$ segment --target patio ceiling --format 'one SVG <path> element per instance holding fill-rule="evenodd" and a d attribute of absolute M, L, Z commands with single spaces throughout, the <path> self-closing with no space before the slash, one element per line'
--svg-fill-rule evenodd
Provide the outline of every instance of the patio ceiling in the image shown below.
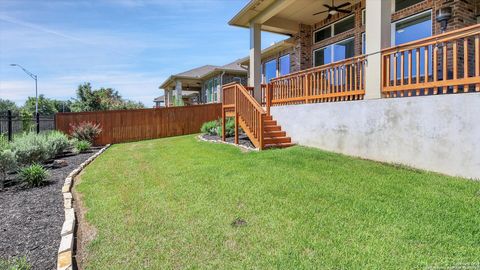
<path fill-rule="evenodd" d="M 303 24 L 312 25 L 326 18 L 328 14 L 325 13 L 313 16 L 314 13 L 326 10 L 323 4 L 331 5 L 331 0 L 252 0 L 228 23 L 231 25 L 243 27 L 249 27 L 250 22 L 258 23 L 262 25 L 262 30 L 276 33 L 292 35 L 299 31 L 299 24 Z M 352 5 L 360 0 L 335 0 L 335 5 L 337 6 L 349 1 Z"/>

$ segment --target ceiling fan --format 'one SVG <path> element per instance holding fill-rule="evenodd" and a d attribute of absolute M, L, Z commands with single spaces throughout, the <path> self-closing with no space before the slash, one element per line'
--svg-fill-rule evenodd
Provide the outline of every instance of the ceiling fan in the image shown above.
<path fill-rule="evenodd" d="M 351 11 L 343 9 L 341 9 L 348 6 L 352 3 L 348 2 L 335 7 L 334 2 L 334 0 L 332 0 L 332 2 L 331 6 L 325 4 L 322 6 L 325 6 L 328 10 L 323 11 L 316 13 L 312 14 L 314 15 L 318 15 L 324 13 L 328 13 L 327 20 L 331 18 L 334 14 L 335 15 L 340 12 L 341 13 L 350 13 Z"/>

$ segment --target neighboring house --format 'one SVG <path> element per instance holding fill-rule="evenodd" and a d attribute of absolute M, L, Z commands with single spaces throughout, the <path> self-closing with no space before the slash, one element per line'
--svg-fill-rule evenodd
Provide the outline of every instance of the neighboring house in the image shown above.
<path fill-rule="evenodd" d="M 184 104 L 189 105 L 220 102 L 221 94 L 221 85 L 236 81 L 245 85 L 247 82 L 247 70 L 243 67 L 241 65 L 242 60 L 238 60 L 223 66 L 204 65 L 200 67 L 170 76 L 166 81 L 161 84 L 159 88 L 164 90 L 165 106 L 167 107 L 175 105 L 175 101 L 181 96 Z"/>
<path fill-rule="evenodd" d="M 153 100 L 155 104 L 154 107 L 155 108 L 160 108 L 165 107 L 165 96 L 163 95 L 159 97 L 158 97 Z"/>

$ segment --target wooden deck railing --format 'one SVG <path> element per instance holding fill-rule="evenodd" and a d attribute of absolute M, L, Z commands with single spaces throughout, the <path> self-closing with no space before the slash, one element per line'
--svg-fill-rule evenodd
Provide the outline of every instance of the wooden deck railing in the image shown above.
<path fill-rule="evenodd" d="M 225 141 L 225 119 L 229 114 L 235 117 L 236 126 L 235 131 L 238 132 L 238 125 L 240 124 L 252 142 L 257 148 L 262 149 L 264 148 L 264 141 L 263 137 L 264 125 L 264 119 L 266 112 L 243 85 L 236 83 L 223 85 L 222 113 L 223 123 L 222 136 Z M 235 143 L 238 144 L 238 134 L 235 134 Z"/>
<path fill-rule="evenodd" d="M 266 93 L 267 85 L 265 84 L 261 84 L 261 106 L 265 106 L 266 104 Z M 245 87 L 248 93 L 252 96 L 254 96 L 254 87 Z"/>
<path fill-rule="evenodd" d="M 353 100 L 358 100 L 363 99 L 365 92 L 364 78 L 365 56 L 356 57 L 325 65 L 304 70 L 271 80 L 270 106 L 310 103 L 329 102 Z"/>
<path fill-rule="evenodd" d="M 382 93 L 384 97 L 412 96 L 444 94 L 449 93 L 467 92 L 471 90 L 480 91 L 480 44 L 479 40 L 480 30 L 480 24 L 472 26 L 389 48 L 382 51 Z"/>

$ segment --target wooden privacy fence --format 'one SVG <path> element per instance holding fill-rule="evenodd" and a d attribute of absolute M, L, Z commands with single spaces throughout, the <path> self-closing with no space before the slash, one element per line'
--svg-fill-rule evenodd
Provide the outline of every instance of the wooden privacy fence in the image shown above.
<path fill-rule="evenodd" d="M 221 118 L 222 114 L 222 105 L 218 103 L 212 104 L 178 107 L 150 109 L 92 112 L 70 113 L 57 113 L 55 117 L 56 129 L 68 133 L 70 132 L 70 124 L 76 124 L 87 121 L 101 124 L 102 132 L 95 142 L 96 144 L 101 145 L 112 143 L 118 143 L 175 136 L 198 133 L 203 123 Z"/>

